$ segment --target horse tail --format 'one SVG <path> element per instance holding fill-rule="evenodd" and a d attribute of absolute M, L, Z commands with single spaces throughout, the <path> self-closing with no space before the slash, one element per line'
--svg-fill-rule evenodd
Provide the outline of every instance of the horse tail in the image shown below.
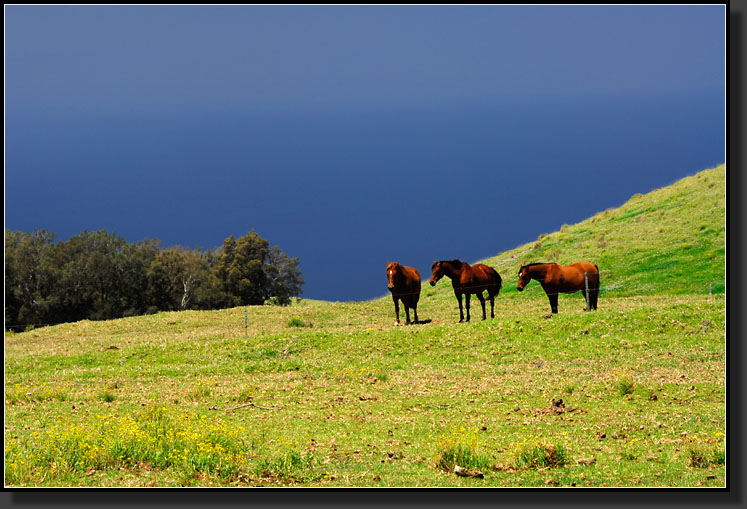
<path fill-rule="evenodd" d="M 495 274 L 497 278 L 497 283 L 496 287 L 497 287 L 495 294 L 496 295 L 498 295 L 499 294 L 501 289 L 502 289 L 502 279 L 500 275 L 497 270 L 494 269 Z"/>

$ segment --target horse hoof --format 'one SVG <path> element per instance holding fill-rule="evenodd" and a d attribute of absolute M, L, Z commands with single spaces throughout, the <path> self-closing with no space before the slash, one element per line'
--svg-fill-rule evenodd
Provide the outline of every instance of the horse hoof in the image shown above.
<path fill-rule="evenodd" d="M 400 323 L 395 321 L 394 326 L 400 326 Z"/>

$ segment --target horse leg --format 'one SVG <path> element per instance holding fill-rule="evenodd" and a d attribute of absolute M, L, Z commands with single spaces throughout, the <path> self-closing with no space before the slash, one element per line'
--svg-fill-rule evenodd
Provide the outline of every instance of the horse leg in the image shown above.
<path fill-rule="evenodd" d="M 581 288 L 581 292 L 584 298 L 585 306 L 584 310 L 590 310 L 592 306 L 591 305 L 590 294 L 591 296 L 591 291 L 589 291 L 588 297 L 585 288 Z"/>
<path fill-rule="evenodd" d="M 395 297 L 393 297 L 395 308 L 395 326 L 396 326 L 400 325 L 399 312 L 399 299 Z"/>
<path fill-rule="evenodd" d="M 409 325 L 410 323 L 410 308 L 407 303 L 403 300 L 404 308 L 405 306 L 406 318 L 406 325 Z"/>
<path fill-rule="evenodd" d="M 494 296 L 491 295 L 490 297 L 491 311 L 491 318 L 494 318 Z"/>
<path fill-rule="evenodd" d="M 466 293 L 465 296 L 466 316 L 466 321 L 469 322 L 470 320 L 470 303 L 471 295 L 468 293 Z"/>
<path fill-rule="evenodd" d="M 455 292 L 455 295 L 457 299 L 459 304 L 460 318 L 459 322 L 462 323 L 464 320 L 463 308 L 462 303 L 462 297 L 461 293 Z"/>
<path fill-rule="evenodd" d="M 481 292 L 477 294 L 476 294 L 479 301 L 480 301 L 482 309 L 482 319 L 485 320 L 486 318 L 486 312 L 485 299 Z"/>
<path fill-rule="evenodd" d="M 595 310 L 597 310 L 597 305 L 599 290 L 598 288 L 593 289 L 595 290 L 590 290 L 590 296 L 591 308 Z"/>
<path fill-rule="evenodd" d="M 419 321 L 417 313 L 417 301 L 415 301 L 412 306 L 414 313 L 414 322 L 412 323 L 416 324 L 420 322 Z"/>
<path fill-rule="evenodd" d="M 550 302 L 551 308 L 551 312 L 557 314 L 558 312 L 558 296 L 557 292 L 552 294 L 548 294 L 548 298 Z"/>

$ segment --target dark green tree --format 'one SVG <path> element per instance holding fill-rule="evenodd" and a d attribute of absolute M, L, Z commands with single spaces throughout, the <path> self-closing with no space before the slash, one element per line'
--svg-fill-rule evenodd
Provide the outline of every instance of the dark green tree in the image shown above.
<path fill-rule="evenodd" d="M 280 305 L 289 305 L 291 302 L 291 297 L 298 297 L 302 292 L 302 288 L 304 281 L 301 277 L 301 271 L 298 257 L 291 258 L 277 246 L 270 247 L 265 270 L 267 279 L 267 300 Z"/>
<path fill-rule="evenodd" d="M 199 248 L 193 249 L 186 249 L 179 246 L 174 246 L 157 253 L 148 270 L 151 304 L 162 310 L 181 310 L 189 308 L 201 308 L 200 302 L 195 298 L 196 289 L 203 284 L 210 284 L 210 269 L 207 256 Z"/>
<path fill-rule="evenodd" d="M 231 236 L 225 240 L 223 247 L 214 251 L 179 247 L 162 249 L 157 238 L 131 244 L 107 231 L 85 231 L 63 242 L 54 243 L 55 234 L 38 229 L 31 233 L 5 230 L 5 324 L 21 331 L 29 326 L 90 319 L 99 320 L 141 314 L 158 310 L 212 309 L 243 305 L 270 303 L 288 305 L 292 297 L 300 295 L 303 283 L 298 258 L 291 258 L 278 247 L 272 247 L 253 230 L 238 239 Z"/>
<path fill-rule="evenodd" d="M 264 264 L 269 252 L 268 242 L 253 230 L 235 241 L 233 235 L 225 240 L 223 251 L 219 258 L 218 273 L 222 280 L 226 293 L 232 296 L 233 305 L 253 305 L 265 303 L 266 278 L 264 270 Z"/>
<path fill-rule="evenodd" d="M 59 278 L 59 272 L 55 262 L 53 241 L 56 235 L 45 230 L 36 230 L 32 233 L 5 230 L 5 325 L 21 330 L 30 325 L 54 323 L 59 307 L 59 297 L 53 293 Z"/>
<path fill-rule="evenodd" d="M 144 289 L 146 283 L 133 273 L 138 267 L 128 263 L 128 255 L 133 254 L 126 248 L 127 244 L 124 239 L 104 230 L 96 231 L 86 231 L 72 237 L 66 242 L 60 245 L 64 255 L 64 264 L 62 282 L 66 307 L 71 310 L 76 319 L 87 318 L 97 320 L 114 318 L 123 316 L 125 310 L 132 309 L 137 300 L 133 295 L 135 291 Z"/>
<path fill-rule="evenodd" d="M 303 281 L 297 258 L 290 258 L 283 251 L 276 247 L 270 248 L 268 242 L 253 230 L 236 240 L 232 235 L 226 239 L 222 250 L 216 254 L 215 273 L 222 283 L 224 292 L 229 295 L 232 306 L 262 304 L 269 300 L 281 304 L 290 304 L 290 297 L 300 295 Z"/>

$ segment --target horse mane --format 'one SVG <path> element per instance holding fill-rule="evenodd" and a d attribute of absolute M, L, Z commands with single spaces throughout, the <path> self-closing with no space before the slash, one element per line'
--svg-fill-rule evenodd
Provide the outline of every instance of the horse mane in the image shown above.
<path fill-rule="evenodd" d="M 455 260 L 441 260 L 441 262 L 449 263 L 451 265 L 456 269 L 454 270 L 459 270 L 462 266 L 464 262 L 458 259 L 453 259 Z"/>

